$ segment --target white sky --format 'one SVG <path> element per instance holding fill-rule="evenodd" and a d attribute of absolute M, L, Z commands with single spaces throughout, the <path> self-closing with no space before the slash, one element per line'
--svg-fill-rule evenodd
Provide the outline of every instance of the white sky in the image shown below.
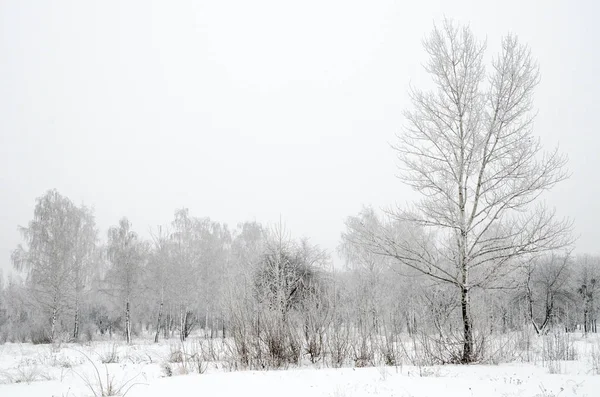
<path fill-rule="evenodd" d="M 362 204 L 382 206 L 409 201 L 415 196 L 395 178 L 395 156 L 389 146 L 403 123 L 401 112 L 407 105 L 407 84 L 427 84 L 421 65 L 425 58 L 420 41 L 444 15 L 469 24 L 480 37 L 487 37 L 490 50 L 497 50 L 501 35 L 512 31 L 531 46 L 541 65 L 542 81 L 535 100 L 539 113 L 535 128 L 549 149 L 557 144 L 569 155 L 572 177 L 548 196 L 549 203 L 576 222 L 579 252 L 599 253 L 600 205 L 598 116 L 600 112 L 600 29 L 597 23 L 600 7 L 596 1 L 500 1 L 491 6 L 481 1 L 353 1 L 349 0 L 253 1 L 47 1 L 1 0 L 0 5 L 0 269 L 10 267 L 10 252 L 20 240 L 16 225 L 25 225 L 32 217 L 35 198 L 54 187 L 77 203 L 94 206 L 101 233 L 126 215 L 142 235 L 152 226 L 169 223 L 176 208 L 187 206 L 193 214 L 228 223 L 232 227 L 239 221 L 277 222 L 281 216 L 295 237 L 305 236 L 331 251 L 337 246 L 345 217 L 356 214 Z"/>

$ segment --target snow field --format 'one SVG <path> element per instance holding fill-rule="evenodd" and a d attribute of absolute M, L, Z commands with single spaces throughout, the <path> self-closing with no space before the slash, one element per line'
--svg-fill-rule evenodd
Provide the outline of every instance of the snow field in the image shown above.
<path fill-rule="evenodd" d="M 191 338 L 182 345 L 178 340 L 162 341 L 156 345 L 142 340 L 128 346 L 121 342 L 96 342 L 89 344 L 65 344 L 57 346 L 22 344 L 0 344 L 0 397 L 76 397 L 108 395 L 112 394 L 131 397 L 186 396 L 200 396 L 209 393 L 224 396 L 328 396 L 332 397 L 367 396 L 458 396 L 486 397 L 491 396 L 554 397 L 575 396 L 600 397 L 600 338 L 596 335 L 581 336 L 572 334 L 565 340 L 564 333 L 540 338 L 533 338 L 520 353 L 516 362 L 462 366 L 453 365 L 437 366 L 403 364 L 396 367 L 382 366 L 363 368 L 329 368 L 323 363 L 311 365 L 306 362 L 299 367 L 285 370 L 257 371 L 234 371 L 227 345 L 218 340 Z M 513 349 L 518 346 L 499 339 L 495 345 Z M 566 350 L 569 360 L 558 359 Z M 412 352 L 406 351 L 407 358 Z"/>

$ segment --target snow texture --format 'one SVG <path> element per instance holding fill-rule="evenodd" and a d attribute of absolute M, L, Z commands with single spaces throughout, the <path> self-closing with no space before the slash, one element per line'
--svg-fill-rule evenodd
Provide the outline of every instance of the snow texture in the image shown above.
<path fill-rule="evenodd" d="M 203 375 L 192 370 L 184 371 L 176 355 L 178 342 L 166 341 L 156 345 L 140 342 L 129 346 L 110 342 L 100 342 L 88 345 L 65 344 L 59 347 L 25 344 L 7 344 L 0 346 L 0 397 L 68 397 L 93 396 L 99 385 L 95 370 L 99 370 L 103 385 L 107 385 L 106 370 L 114 386 L 127 385 L 120 391 L 130 397 L 196 396 L 212 395 L 227 396 L 286 396 L 290 397 L 325 396 L 337 397 L 356 396 L 405 396 L 410 397 L 441 396 L 506 397 L 510 396 L 537 397 L 580 396 L 595 397 L 600 395 L 600 381 L 593 357 L 599 342 L 596 338 L 579 339 L 576 345 L 579 353 L 579 360 L 559 362 L 552 371 L 544 362 L 502 364 L 498 365 L 440 366 L 416 367 L 412 366 L 332 369 L 309 366 L 285 370 L 230 372 L 224 362 L 209 362 Z M 91 382 L 93 389 L 86 385 L 86 378 Z M 102 360 L 118 362 L 103 364 Z"/>

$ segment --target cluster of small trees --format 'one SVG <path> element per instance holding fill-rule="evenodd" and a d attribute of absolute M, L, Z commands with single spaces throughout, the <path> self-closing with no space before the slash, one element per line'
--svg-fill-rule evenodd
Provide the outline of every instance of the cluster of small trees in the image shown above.
<path fill-rule="evenodd" d="M 140 237 L 125 217 L 108 230 L 105 242 L 101 243 L 93 214 L 89 209 L 77 206 L 53 189 L 37 200 L 32 221 L 21 229 L 24 241 L 12 254 L 13 265 L 25 276 L 23 280 L 11 277 L 5 290 L 4 333 L 13 339 L 52 342 L 61 339 L 80 339 L 81 330 L 86 329 L 88 339 L 96 333 L 103 335 L 121 331 L 129 343 L 133 332 L 138 333 L 153 326 L 157 341 L 161 330 L 167 338 L 176 332 L 184 340 L 199 323 L 205 328 L 209 323 L 213 333 L 218 322 L 223 323 L 223 291 L 232 242 L 232 236 L 227 227 L 204 218 L 192 218 L 186 209 L 176 211 L 171 230 L 160 228 L 148 242 Z M 19 304 L 7 304 L 19 299 Z"/>
<path fill-rule="evenodd" d="M 532 328 L 540 335 L 557 326 L 569 331 L 597 332 L 599 258 L 573 254 L 572 224 L 539 202 L 540 195 L 568 177 L 566 158 L 557 151 L 543 152 L 540 141 L 533 136 L 533 91 L 539 81 L 539 70 L 527 46 L 512 35 L 505 36 L 488 72 L 484 66 L 485 42 L 478 41 L 470 29 L 447 20 L 423 41 L 430 60 L 424 65 L 435 86 L 430 91 L 411 89 L 412 109 L 405 113 L 407 122 L 396 146 L 401 179 L 423 197 L 411 207 L 377 212 L 369 207 L 347 220 L 339 250 L 347 265 L 344 269 L 330 267 L 329 254 L 305 240 L 292 240 L 282 227 L 266 228 L 255 222 L 240 224 L 235 230 L 206 218 L 192 217 L 186 209 L 177 211 L 171 225 L 154 231 L 150 240 L 142 240 L 125 217 L 108 231 L 106 242 L 100 243 L 92 212 L 53 191 L 38 199 L 32 222 L 21 229 L 25 244 L 14 251 L 12 259 L 16 269 L 27 274 L 23 283 L 12 280 L 4 287 L 0 325 L 12 338 L 53 341 L 65 335 L 78 340 L 84 328 L 89 338 L 119 331 L 129 343 L 133 334 L 152 333 L 155 341 L 176 335 L 184 341 L 196 327 L 210 336 L 232 336 L 240 364 L 260 367 L 293 364 L 306 355 L 314 362 L 326 357 L 335 365 L 353 359 L 356 365 L 369 365 L 377 354 L 390 364 L 397 362 L 400 335 L 419 335 L 420 345 L 440 362 L 470 363 L 483 357 L 486 335 Z"/>
<path fill-rule="evenodd" d="M 597 312 L 599 308 L 596 295 L 600 292 L 598 282 L 600 275 L 600 257 L 587 255 L 580 255 L 574 258 L 567 255 L 563 256 L 552 255 L 530 261 L 522 270 L 522 282 L 517 297 L 527 309 L 529 318 L 534 329 L 539 334 L 546 333 L 553 326 L 558 324 L 564 326 L 566 331 L 582 330 L 584 333 L 597 332 Z"/>

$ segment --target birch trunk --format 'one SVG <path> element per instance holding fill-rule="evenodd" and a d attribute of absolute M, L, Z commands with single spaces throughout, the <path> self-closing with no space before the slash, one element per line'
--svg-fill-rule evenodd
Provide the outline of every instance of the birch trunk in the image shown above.
<path fill-rule="evenodd" d="M 53 310 L 51 320 L 51 331 L 50 338 L 52 343 L 56 342 L 55 341 L 55 330 L 57 318 L 58 309 L 57 309 L 56 305 L 55 305 L 52 310 Z"/>
<path fill-rule="evenodd" d="M 79 303 L 79 291 L 76 291 L 75 298 L 75 306 L 74 321 L 73 338 L 75 341 L 79 340 L 80 326 L 80 318 L 79 314 L 80 310 Z"/>
<path fill-rule="evenodd" d="M 129 298 L 126 303 L 125 318 L 125 326 L 126 340 L 127 344 L 131 344 L 131 328 L 130 309 L 130 305 Z"/>
<path fill-rule="evenodd" d="M 187 318 L 187 314 L 186 316 L 187 311 L 188 310 L 181 306 L 180 311 L 180 339 L 183 343 L 186 339 L 186 330 L 187 324 L 186 325 Z"/>
<path fill-rule="evenodd" d="M 79 338 L 79 305 L 78 300 L 76 297 L 75 306 L 74 325 L 73 336 L 73 338 L 76 342 Z"/>
<path fill-rule="evenodd" d="M 162 318 L 163 310 L 163 301 L 161 297 L 161 301 L 160 303 L 158 312 L 156 330 L 154 339 L 154 343 L 158 343 L 159 339 L 160 331 L 160 327 Z"/>
<path fill-rule="evenodd" d="M 470 313 L 470 299 L 469 292 L 468 288 L 463 287 L 461 290 L 461 306 L 463 325 L 463 350 L 462 363 L 471 363 L 474 359 L 474 345 L 472 325 L 472 321 Z"/>

